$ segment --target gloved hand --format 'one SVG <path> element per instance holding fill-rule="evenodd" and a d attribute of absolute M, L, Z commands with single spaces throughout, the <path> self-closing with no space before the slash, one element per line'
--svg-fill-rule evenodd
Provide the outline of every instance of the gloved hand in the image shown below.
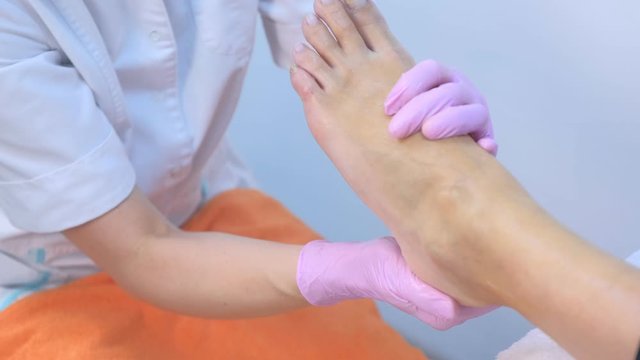
<path fill-rule="evenodd" d="M 332 305 L 344 300 L 366 298 L 384 301 L 440 330 L 445 330 L 463 322 L 491 311 L 494 308 L 471 308 L 460 305 L 454 299 L 424 283 L 414 275 L 407 265 L 395 240 L 391 236 L 365 242 L 349 243 L 335 243 L 324 241 L 314 241 L 304 246 L 299 258 L 297 273 L 297 284 L 302 294 L 309 303 L 319 306 Z"/>
<path fill-rule="evenodd" d="M 404 74 L 396 84 L 385 101 L 385 112 L 393 118 L 389 125 L 389 131 L 391 135 L 399 139 L 405 138 L 414 134 L 421 130 L 424 136 L 429 139 L 434 140 L 464 135 L 469 135 L 484 149 L 492 154 L 496 155 L 498 147 L 495 141 L 488 107 L 484 98 L 468 79 L 459 73 L 449 69 L 431 59 L 419 64 Z"/>

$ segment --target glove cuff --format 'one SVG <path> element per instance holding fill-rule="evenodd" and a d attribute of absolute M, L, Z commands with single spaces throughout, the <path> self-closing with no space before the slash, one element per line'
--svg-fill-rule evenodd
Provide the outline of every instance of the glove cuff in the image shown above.
<path fill-rule="evenodd" d="M 316 306 L 325 306 L 334 305 L 344 300 L 356 298 L 346 282 L 351 274 L 345 273 L 342 265 L 351 261 L 358 254 L 356 243 L 335 243 L 322 240 L 317 240 L 306 244 L 301 251 L 298 262 L 296 280 L 300 292 L 309 303 Z"/>

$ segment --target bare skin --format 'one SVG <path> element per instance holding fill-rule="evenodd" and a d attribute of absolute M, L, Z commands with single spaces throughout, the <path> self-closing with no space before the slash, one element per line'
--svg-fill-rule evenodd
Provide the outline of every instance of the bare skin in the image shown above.
<path fill-rule="evenodd" d="M 465 137 L 429 143 L 419 136 L 398 143 L 386 131 L 389 119 L 383 112 L 382 104 L 388 92 L 400 75 L 415 63 L 390 33 L 382 17 L 371 2 L 366 2 L 354 12 L 335 0 L 331 2 L 316 2 L 315 9 L 322 22 L 311 16 L 303 25 L 307 41 L 315 48 L 299 47 L 296 52 L 296 66 L 292 70 L 292 83 L 303 101 L 309 126 L 316 139 L 351 186 L 391 229 L 401 245 L 405 258 L 418 276 L 468 305 L 498 304 L 513 307 L 545 331 L 579 359 L 632 358 L 637 350 L 640 328 L 640 272 L 594 248 L 561 226 L 533 201 L 519 184 L 500 164 Z"/>
<path fill-rule="evenodd" d="M 101 217 L 72 229 L 65 231 L 65 235 L 127 291 L 154 305 L 183 314 L 211 318 L 232 318 L 264 316 L 304 307 L 309 305 L 300 292 L 296 283 L 296 269 L 301 246 L 284 244 L 221 233 L 206 232 L 200 233 L 182 231 L 174 226 L 158 212 L 142 192 L 136 188 L 129 197 L 118 206 Z"/>

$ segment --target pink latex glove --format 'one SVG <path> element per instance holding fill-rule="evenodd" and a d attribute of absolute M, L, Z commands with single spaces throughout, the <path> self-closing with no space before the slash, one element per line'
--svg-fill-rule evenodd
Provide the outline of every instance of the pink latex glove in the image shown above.
<path fill-rule="evenodd" d="M 487 104 L 481 93 L 461 73 L 451 70 L 432 60 L 427 60 L 419 64 L 404 74 L 396 84 L 385 101 L 385 112 L 393 118 L 389 125 L 389 131 L 392 136 L 399 139 L 405 138 L 414 134 L 421 130 L 424 136 L 431 140 L 435 140 L 464 135 L 469 135 L 484 149 L 492 154 L 496 155 L 498 148 L 494 138 L 493 129 Z"/>
<path fill-rule="evenodd" d="M 304 246 L 299 258 L 297 277 L 297 284 L 302 294 L 309 303 L 319 306 L 332 305 L 344 300 L 366 298 L 384 301 L 440 330 L 446 330 L 467 320 L 487 313 L 494 308 L 471 308 L 460 305 L 452 298 L 419 280 L 408 267 L 395 240 L 391 236 L 365 242 L 347 243 L 335 243 L 324 241 L 315 241 Z"/>

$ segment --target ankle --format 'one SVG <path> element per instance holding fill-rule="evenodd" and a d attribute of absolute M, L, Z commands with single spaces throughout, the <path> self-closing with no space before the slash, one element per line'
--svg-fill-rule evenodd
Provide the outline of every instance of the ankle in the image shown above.
<path fill-rule="evenodd" d="M 546 238 L 558 238 L 553 232 L 555 222 L 512 180 L 494 176 L 494 171 L 477 173 L 443 172 L 442 181 L 432 185 L 430 195 L 421 198 L 419 209 L 403 226 L 408 230 L 404 239 L 411 243 L 406 247 L 423 248 L 443 275 L 451 278 L 446 280 L 455 289 L 459 290 L 458 299 L 466 305 L 514 305 L 514 296 L 524 291 L 531 272 L 539 267 L 537 255 L 546 250 Z"/>

